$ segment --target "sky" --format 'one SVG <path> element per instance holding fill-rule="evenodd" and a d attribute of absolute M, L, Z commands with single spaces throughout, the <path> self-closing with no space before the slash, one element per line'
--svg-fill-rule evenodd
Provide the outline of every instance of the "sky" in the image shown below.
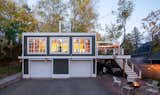
<path fill-rule="evenodd" d="M 127 25 L 126 30 L 127 32 L 131 32 L 133 29 L 133 27 L 137 27 L 141 32 L 145 31 L 142 29 L 142 19 L 146 17 L 147 17 L 147 16 L 151 11 L 155 11 L 159 9 L 160 9 L 160 0 L 132 0 L 134 4 L 134 8 L 133 12 L 131 16 L 127 21 Z M 114 22 L 116 18 L 116 17 L 110 12 L 118 10 L 117 9 L 117 4 L 118 0 L 99 0 L 99 1 L 96 7 L 97 7 L 96 10 L 97 10 L 99 15 L 98 19 L 98 23 L 100 23 L 102 27 L 103 30 L 106 24 L 110 24 Z M 103 34 L 106 32 L 104 31 L 99 31 Z"/>
<path fill-rule="evenodd" d="M 147 17 L 147 16 L 151 11 L 155 11 L 159 9 L 160 9 L 160 0 L 132 0 L 134 4 L 134 8 L 133 12 L 131 16 L 127 21 L 126 31 L 128 32 L 128 33 L 132 31 L 134 27 L 137 27 L 138 28 L 140 32 L 144 32 L 143 28 L 142 27 L 142 19 L 146 17 Z M 104 33 L 105 35 L 105 31 L 104 31 L 106 23 L 108 25 L 109 25 L 115 21 L 116 20 L 116 16 L 111 13 L 112 11 L 116 11 L 117 9 L 117 4 L 118 0 L 97 0 L 96 7 L 95 5 L 95 10 L 98 14 L 98 19 L 97 24 L 98 24 L 102 27 L 100 28 L 98 27 L 97 31 L 103 35 Z M 35 4 L 38 0 L 27 0 L 28 4 L 31 6 Z"/>

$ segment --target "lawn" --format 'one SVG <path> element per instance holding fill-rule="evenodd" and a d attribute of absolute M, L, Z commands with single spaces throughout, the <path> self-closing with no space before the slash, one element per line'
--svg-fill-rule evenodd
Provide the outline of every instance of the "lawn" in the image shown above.
<path fill-rule="evenodd" d="M 18 62 L 10 62 L 12 63 L 2 66 L 0 66 L 0 78 L 6 77 L 6 76 L 14 74 L 18 72 L 21 72 L 21 64 Z"/>

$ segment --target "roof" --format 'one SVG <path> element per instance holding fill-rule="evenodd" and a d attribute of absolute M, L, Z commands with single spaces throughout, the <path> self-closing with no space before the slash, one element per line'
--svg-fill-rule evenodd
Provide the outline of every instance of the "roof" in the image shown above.
<path fill-rule="evenodd" d="M 149 60 L 160 60 L 160 52 L 159 52 L 152 54 L 149 58 Z"/>
<path fill-rule="evenodd" d="M 93 33 L 89 32 L 85 33 L 74 32 L 70 32 L 66 33 L 65 31 L 65 33 L 61 32 L 42 32 L 44 33 L 40 32 L 24 32 L 26 33 L 21 33 L 25 36 L 38 36 L 36 35 L 40 36 L 44 36 L 49 35 L 47 36 L 56 35 L 65 35 L 63 36 L 68 35 L 73 35 L 78 36 L 76 35 L 90 36 L 91 35 L 96 36 L 96 33 L 91 32 Z"/>

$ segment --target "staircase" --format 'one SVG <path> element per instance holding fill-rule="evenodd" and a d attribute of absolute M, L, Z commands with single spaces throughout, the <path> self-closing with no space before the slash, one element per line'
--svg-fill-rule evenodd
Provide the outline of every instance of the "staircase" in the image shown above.
<path fill-rule="evenodd" d="M 125 72 L 127 75 L 127 80 L 130 80 L 131 81 L 137 78 L 141 78 L 141 71 L 137 73 L 138 72 L 135 72 L 134 68 L 134 64 L 132 63 L 130 67 L 129 64 L 125 64 Z M 115 59 L 116 63 L 120 66 L 121 69 L 123 69 L 123 59 Z"/>

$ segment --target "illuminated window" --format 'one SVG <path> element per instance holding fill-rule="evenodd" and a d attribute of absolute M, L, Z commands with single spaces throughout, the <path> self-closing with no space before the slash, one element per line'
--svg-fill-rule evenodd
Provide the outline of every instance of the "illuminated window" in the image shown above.
<path fill-rule="evenodd" d="M 73 37 L 73 53 L 84 54 L 90 54 L 91 52 L 91 38 L 89 37 Z"/>
<path fill-rule="evenodd" d="M 65 37 L 52 37 L 50 40 L 50 53 L 53 54 L 68 54 L 69 52 L 69 38 Z"/>
<path fill-rule="evenodd" d="M 28 43 L 27 46 L 28 50 L 27 48 L 28 51 L 28 54 L 45 54 L 46 52 L 46 38 L 44 37 L 28 37 L 27 42 Z"/>

